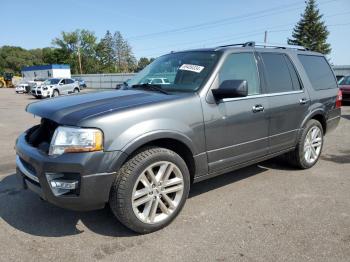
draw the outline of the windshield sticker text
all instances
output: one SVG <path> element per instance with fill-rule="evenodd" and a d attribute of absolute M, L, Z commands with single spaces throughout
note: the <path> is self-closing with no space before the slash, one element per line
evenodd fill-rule
<path fill-rule="evenodd" d="M 178 69 L 181 70 L 190 71 L 198 73 L 200 73 L 204 68 L 203 66 L 188 64 L 184 64 Z"/>

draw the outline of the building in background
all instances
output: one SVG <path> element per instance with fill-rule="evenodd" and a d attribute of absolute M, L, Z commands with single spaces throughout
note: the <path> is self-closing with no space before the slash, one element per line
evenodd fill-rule
<path fill-rule="evenodd" d="M 349 75 L 350 75 L 350 65 L 334 65 L 333 68 L 335 74 L 338 80 L 344 76 Z"/>
<path fill-rule="evenodd" d="M 53 64 L 49 65 L 42 65 L 25 67 L 21 69 L 22 76 L 25 80 L 29 81 L 37 79 L 58 78 L 71 78 L 71 72 L 70 67 L 69 65 L 61 64 Z"/>

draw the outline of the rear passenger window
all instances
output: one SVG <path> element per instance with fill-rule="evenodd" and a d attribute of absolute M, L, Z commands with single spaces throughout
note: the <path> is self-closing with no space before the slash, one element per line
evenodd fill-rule
<path fill-rule="evenodd" d="M 276 53 L 260 53 L 263 60 L 265 70 L 265 74 L 267 83 L 267 93 L 274 93 L 287 92 L 301 89 L 298 83 L 297 85 L 298 78 L 292 64 L 291 63 L 288 58 L 285 57 L 285 55 Z M 293 81 L 295 83 L 293 86 Z M 291 80 L 294 78 L 294 81 Z"/>
<path fill-rule="evenodd" d="M 248 95 L 260 94 L 259 81 L 256 62 L 255 57 L 253 53 L 236 53 L 228 56 L 223 65 L 219 73 L 219 84 L 226 80 L 246 80 L 248 84 Z"/>
<path fill-rule="evenodd" d="M 335 78 L 331 69 L 329 65 L 323 56 L 303 55 L 298 55 L 299 59 L 301 62 L 305 70 L 312 85 L 315 90 L 321 90 L 326 89 L 337 88 L 337 84 Z"/>

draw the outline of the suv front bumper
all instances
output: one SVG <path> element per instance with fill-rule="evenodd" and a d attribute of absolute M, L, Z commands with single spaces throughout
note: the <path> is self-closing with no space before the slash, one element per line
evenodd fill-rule
<path fill-rule="evenodd" d="M 25 133 L 18 138 L 16 145 L 16 154 L 17 176 L 20 180 L 23 187 L 37 193 L 40 197 L 49 202 L 60 207 L 75 210 L 91 210 L 103 208 L 108 201 L 111 187 L 115 177 L 115 173 L 120 167 L 127 155 L 120 151 L 105 152 L 73 153 L 65 154 L 55 157 L 48 156 L 46 153 L 28 144 L 25 138 Z M 77 181 L 75 189 L 66 193 L 59 195 L 52 186 L 50 182 L 51 177 L 57 175 L 62 177 L 71 181 Z"/>

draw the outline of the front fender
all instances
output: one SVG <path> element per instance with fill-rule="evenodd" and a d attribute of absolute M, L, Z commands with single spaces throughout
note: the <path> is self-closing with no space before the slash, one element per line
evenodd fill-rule
<path fill-rule="evenodd" d="M 195 135 L 193 130 L 188 126 L 181 122 L 170 119 L 152 119 L 133 125 L 125 130 L 111 143 L 107 149 L 109 151 L 120 150 L 128 154 L 132 153 L 135 150 L 142 145 L 158 139 L 174 139 L 179 141 L 186 145 L 191 151 L 195 155 L 198 151 L 190 137 L 192 137 Z"/>

